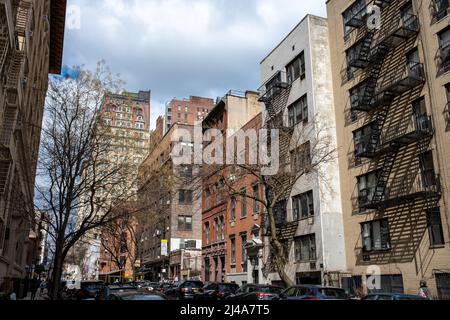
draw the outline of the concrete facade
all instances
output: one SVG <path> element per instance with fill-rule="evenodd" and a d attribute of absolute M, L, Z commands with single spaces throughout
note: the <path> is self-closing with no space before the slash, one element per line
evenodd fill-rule
<path fill-rule="evenodd" d="M 434 297 L 448 299 L 450 278 L 449 225 L 450 145 L 448 97 L 446 86 L 450 80 L 445 63 L 448 56 L 448 42 L 442 32 L 447 30 L 450 19 L 447 14 L 448 4 L 439 11 L 432 1 L 381 1 L 381 29 L 370 31 L 360 13 L 365 11 L 365 1 L 359 4 L 359 10 L 354 9 L 356 1 L 340 0 L 330 0 L 327 4 L 335 102 L 340 164 L 342 200 L 348 271 L 352 277 L 353 289 L 359 287 L 363 291 L 396 291 L 417 294 L 420 280 L 426 280 Z M 378 117 L 383 119 L 381 136 L 377 136 L 377 146 L 372 155 L 364 145 L 360 150 L 354 133 Z M 379 176 L 376 189 L 383 186 L 380 199 L 376 194 L 371 196 L 369 206 L 365 203 L 367 196 L 358 186 L 358 177 L 380 167 L 382 172 L 389 167 L 389 174 Z M 368 76 L 370 70 L 377 72 L 375 96 L 368 105 L 359 105 L 359 98 L 351 99 L 352 90 Z M 370 235 L 362 229 L 365 223 L 382 219 L 387 222 L 379 242 L 370 242 Z M 381 287 L 371 287 L 371 277 L 373 269 L 381 274 Z M 426 119 L 426 126 L 410 128 L 409 121 L 412 117 Z M 383 148 L 390 143 L 395 160 L 389 163 L 387 154 L 383 159 Z M 363 49 L 355 51 L 359 40 L 368 39 L 369 57 Z M 356 110 L 369 106 L 369 111 Z M 421 109 L 419 114 L 416 110 L 417 104 Z M 382 94 L 389 99 L 381 100 Z M 372 62 L 367 66 L 367 58 Z M 425 155 L 429 159 L 425 164 Z"/>
<path fill-rule="evenodd" d="M 328 24 L 325 18 L 307 15 L 283 40 L 261 63 L 261 82 L 266 90 L 268 81 L 277 76 L 287 85 L 279 107 L 282 117 L 282 127 L 294 128 L 288 152 L 292 152 L 305 143 L 310 142 L 311 146 L 316 145 L 319 139 L 328 139 L 330 151 L 337 147 L 334 107 L 328 37 Z M 290 278 L 299 284 L 333 284 L 340 273 L 346 270 L 345 250 L 339 180 L 338 159 L 319 164 L 316 172 L 301 176 L 296 182 L 287 199 L 285 218 L 286 224 L 292 225 L 292 235 L 287 237 L 289 260 L 286 271 Z M 300 261 L 295 256 L 296 244 L 304 236 L 311 236 L 310 249 L 315 251 L 315 257 Z M 312 192 L 312 198 L 308 196 L 313 213 L 303 217 L 297 214 L 294 200 Z M 297 114 L 293 120 L 289 110 L 300 100 L 307 111 L 303 109 L 301 121 L 297 121 Z M 265 274 L 267 281 L 276 283 L 280 280 L 278 274 L 267 270 Z M 297 58 L 301 61 L 298 66 L 299 74 L 289 74 L 289 67 Z M 269 115 L 266 106 L 264 115 L 266 124 Z"/>

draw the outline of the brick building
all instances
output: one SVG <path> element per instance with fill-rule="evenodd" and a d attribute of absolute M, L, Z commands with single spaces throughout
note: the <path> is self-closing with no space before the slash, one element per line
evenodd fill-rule
<path fill-rule="evenodd" d="M 227 248 L 226 271 L 226 280 L 240 285 L 248 283 L 253 283 L 260 284 L 264 283 L 262 269 L 263 248 L 262 229 L 264 214 L 264 209 L 263 204 L 244 195 L 250 195 L 257 199 L 264 199 L 264 188 L 259 178 L 252 175 L 244 171 L 240 175 L 238 167 L 233 169 L 234 175 L 231 171 L 226 177 L 233 176 L 234 183 L 230 186 L 234 194 L 239 193 L 239 195 L 228 197 L 227 202 L 227 211 L 226 216 L 228 217 L 227 226 Z M 262 126 L 262 114 L 260 113 L 242 127 L 242 131 L 254 130 L 258 133 Z M 246 150 L 249 150 L 249 142 L 246 142 Z M 231 139 L 237 138 L 234 134 Z"/>
<path fill-rule="evenodd" d="M 201 123 L 214 106 L 214 100 L 209 98 L 192 96 L 187 99 L 181 99 L 183 100 L 174 99 L 166 104 L 166 111 L 164 119 L 164 134 L 168 131 L 173 124 L 194 125 Z"/>
<path fill-rule="evenodd" d="M 30 220 L 34 213 L 33 203 L 36 169 L 40 140 L 40 132 L 44 110 L 44 103 L 48 85 L 48 74 L 61 74 L 62 55 L 65 25 L 66 1 L 33 0 L 0 1 L 0 74 L 2 81 L 0 87 L 0 291 L 8 291 L 14 283 L 16 293 L 21 296 L 23 287 L 19 280 L 32 274 L 35 262 L 32 243 L 36 240 L 34 223 Z"/>
<path fill-rule="evenodd" d="M 161 137 L 160 141 L 156 144 L 139 169 L 139 194 L 138 198 L 141 203 L 149 203 L 149 208 L 140 222 L 139 231 L 139 257 L 141 261 L 141 274 L 145 279 L 156 281 L 199 277 L 201 264 L 199 260 L 201 253 L 201 193 L 198 187 L 195 178 L 199 171 L 199 167 L 195 165 L 175 165 L 172 160 L 173 143 L 174 135 L 178 134 L 178 129 L 187 130 L 193 136 L 194 127 L 190 126 L 174 124 L 166 134 L 159 132 L 152 132 L 152 137 Z M 155 184 L 155 174 L 163 178 L 164 182 L 157 186 Z M 192 148 L 194 142 L 184 140 L 183 148 Z M 156 130 L 161 130 L 162 126 L 158 126 Z"/>
<path fill-rule="evenodd" d="M 227 246 L 230 221 L 227 212 L 228 202 L 224 184 L 221 180 L 226 173 L 222 172 L 211 176 L 205 176 L 203 182 L 202 218 L 203 238 L 203 258 L 202 279 L 205 281 L 225 281 L 227 272 L 226 268 L 227 262 L 230 258 L 227 254 Z M 224 140 L 230 137 L 233 131 L 237 131 L 243 127 L 247 122 L 261 112 L 261 105 L 258 101 L 259 96 L 258 93 L 249 91 L 245 92 L 230 91 L 219 101 L 202 123 L 203 131 L 205 134 L 208 129 L 217 129 L 222 131 Z M 226 146 L 225 142 L 223 148 L 225 154 Z"/>

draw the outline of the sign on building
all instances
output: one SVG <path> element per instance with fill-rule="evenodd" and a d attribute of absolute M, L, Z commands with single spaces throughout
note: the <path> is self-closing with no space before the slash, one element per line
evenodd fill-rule
<path fill-rule="evenodd" d="M 168 256 L 168 240 L 161 240 L 161 256 Z"/>

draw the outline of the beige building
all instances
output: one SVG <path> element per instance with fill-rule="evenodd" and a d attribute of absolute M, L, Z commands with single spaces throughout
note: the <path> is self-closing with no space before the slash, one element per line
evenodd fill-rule
<path fill-rule="evenodd" d="M 348 273 L 352 276 L 345 284 L 352 288 L 362 287 L 371 291 L 418 293 L 420 280 L 426 280 L 435 298 L 450 298 L 450 250 L 449 242 L 450 160 L 449 104 L 450 98 L 449 51 L 450 35 L 448 9 L 448 1 L 388 0 L 365 1 L 329 0 L 327 4 L 336 114 L 340 166 L 341 188 Z M 381 273 L 381 278 L 370 277 L 374 271 Z M 376 5 L 373 12 L 368 8 Z"/>
<path fill-rule="evenodd" d="M 61 70 L 66 5 L 66 1 L 34 0 L 1 0 L 0 5 L 0 75 L 1 79 L 0 90 L 0 291 L 10 290 L 13 283 L 18 296 L 22 293 L 20 280 L 33 273 L 33 265 L 27 265 L 27 257 L 32 249 L 33 233 L 29 231 L 34 229 L 31 220 L 33 209 L 34 187 L 42 121 L 44 109 L 44 101 L 47 89 L 49 73 L 59 74 Z"/>

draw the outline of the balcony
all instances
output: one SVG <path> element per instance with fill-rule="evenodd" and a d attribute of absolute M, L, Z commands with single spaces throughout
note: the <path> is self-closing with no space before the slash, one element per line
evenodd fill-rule
<path fill-rule="evenodd" d="M 378 80 L 373 78 L 369 78 L 350 91 L 351 109 L 357 111 L 369 112 L 381 106 L 389 105 L 395 97 L 399 96 L 408 91 L 420 85 L 425 83 L 425 73 L 422 63 L 414 62 L 409 62 L 401 73 L 395 72 L 391 72 L 389 76 Z M 378 86 L 378 82 L 387 84 L 382 87 Z"/>
<path fill-rule="evenodd" d="M 449 0 L 432 0 L 430 4 L 431 7 L 432 23 L 436 23 L 444 18 L 448 15 L 449 5 Z"/>
<path fill-rule="evenodd" d="M 347 27 L 359 28 L 363 27 L 366 23 L 367 19 L 370 15 L 369 8 L 370 5 L 374 5 L 383 8 L 391 4 L 392 0 L 375 0 L 366 2 L 366 0 L 359 1 L 357 0 L 352 6 L 344 12 L 344 25 Z"/>
<path fill-rule="evenodd" d="M 259 102 L 268 102 L 282 92 L 282 90 L 288 88 L 290 85 L 287 80 L 287 76 L 286 72 L 278 71 L 263 85 L 257 90 L 260 94 Z"/>
<path fill-rule="evenodd" d="M 440 176 L 435 174 L 434 171 L 421 173 L 417 172 L 409 173 L 405 176 L 397 179 L 397 181 L 393 181 L 386 188 L 383 195 L 380 200 L 375 200 L 375 197 L 377 186 L 367 188 L 359 191 L 358 198 L 358 204 L 360 209 L 382 209 L 389 208 L 404 204 L 419 199 L 426 199 L 440 197 L 442 192 L 440 180 Z"/>
<path fill-rule="evenodd" d="M 448 41 L 441 41 L 440 43 L 438 55 L 439 63 L 439 68 L 441 72 L 446 72 L 450 70 L 450 40 L 446 40 Z"/>
<path fill-rule="evenodd" d="M 397 134 L 393 137 L 385 137 L 384 141 L 380 141 L 379 134 L 378 135 L 375 129 L 374 132 L 364 136 L 355 143 L 355 156 L 359 158 L 374 158 L 387 152 L 392 149 L 418 141 L 433 135 L 433 129 L 431 117 L 426 115 L 416 116 L 418 115 L 412 115 L 407 123 L 401 122 L 397 130 L 392 130 Z"/>

